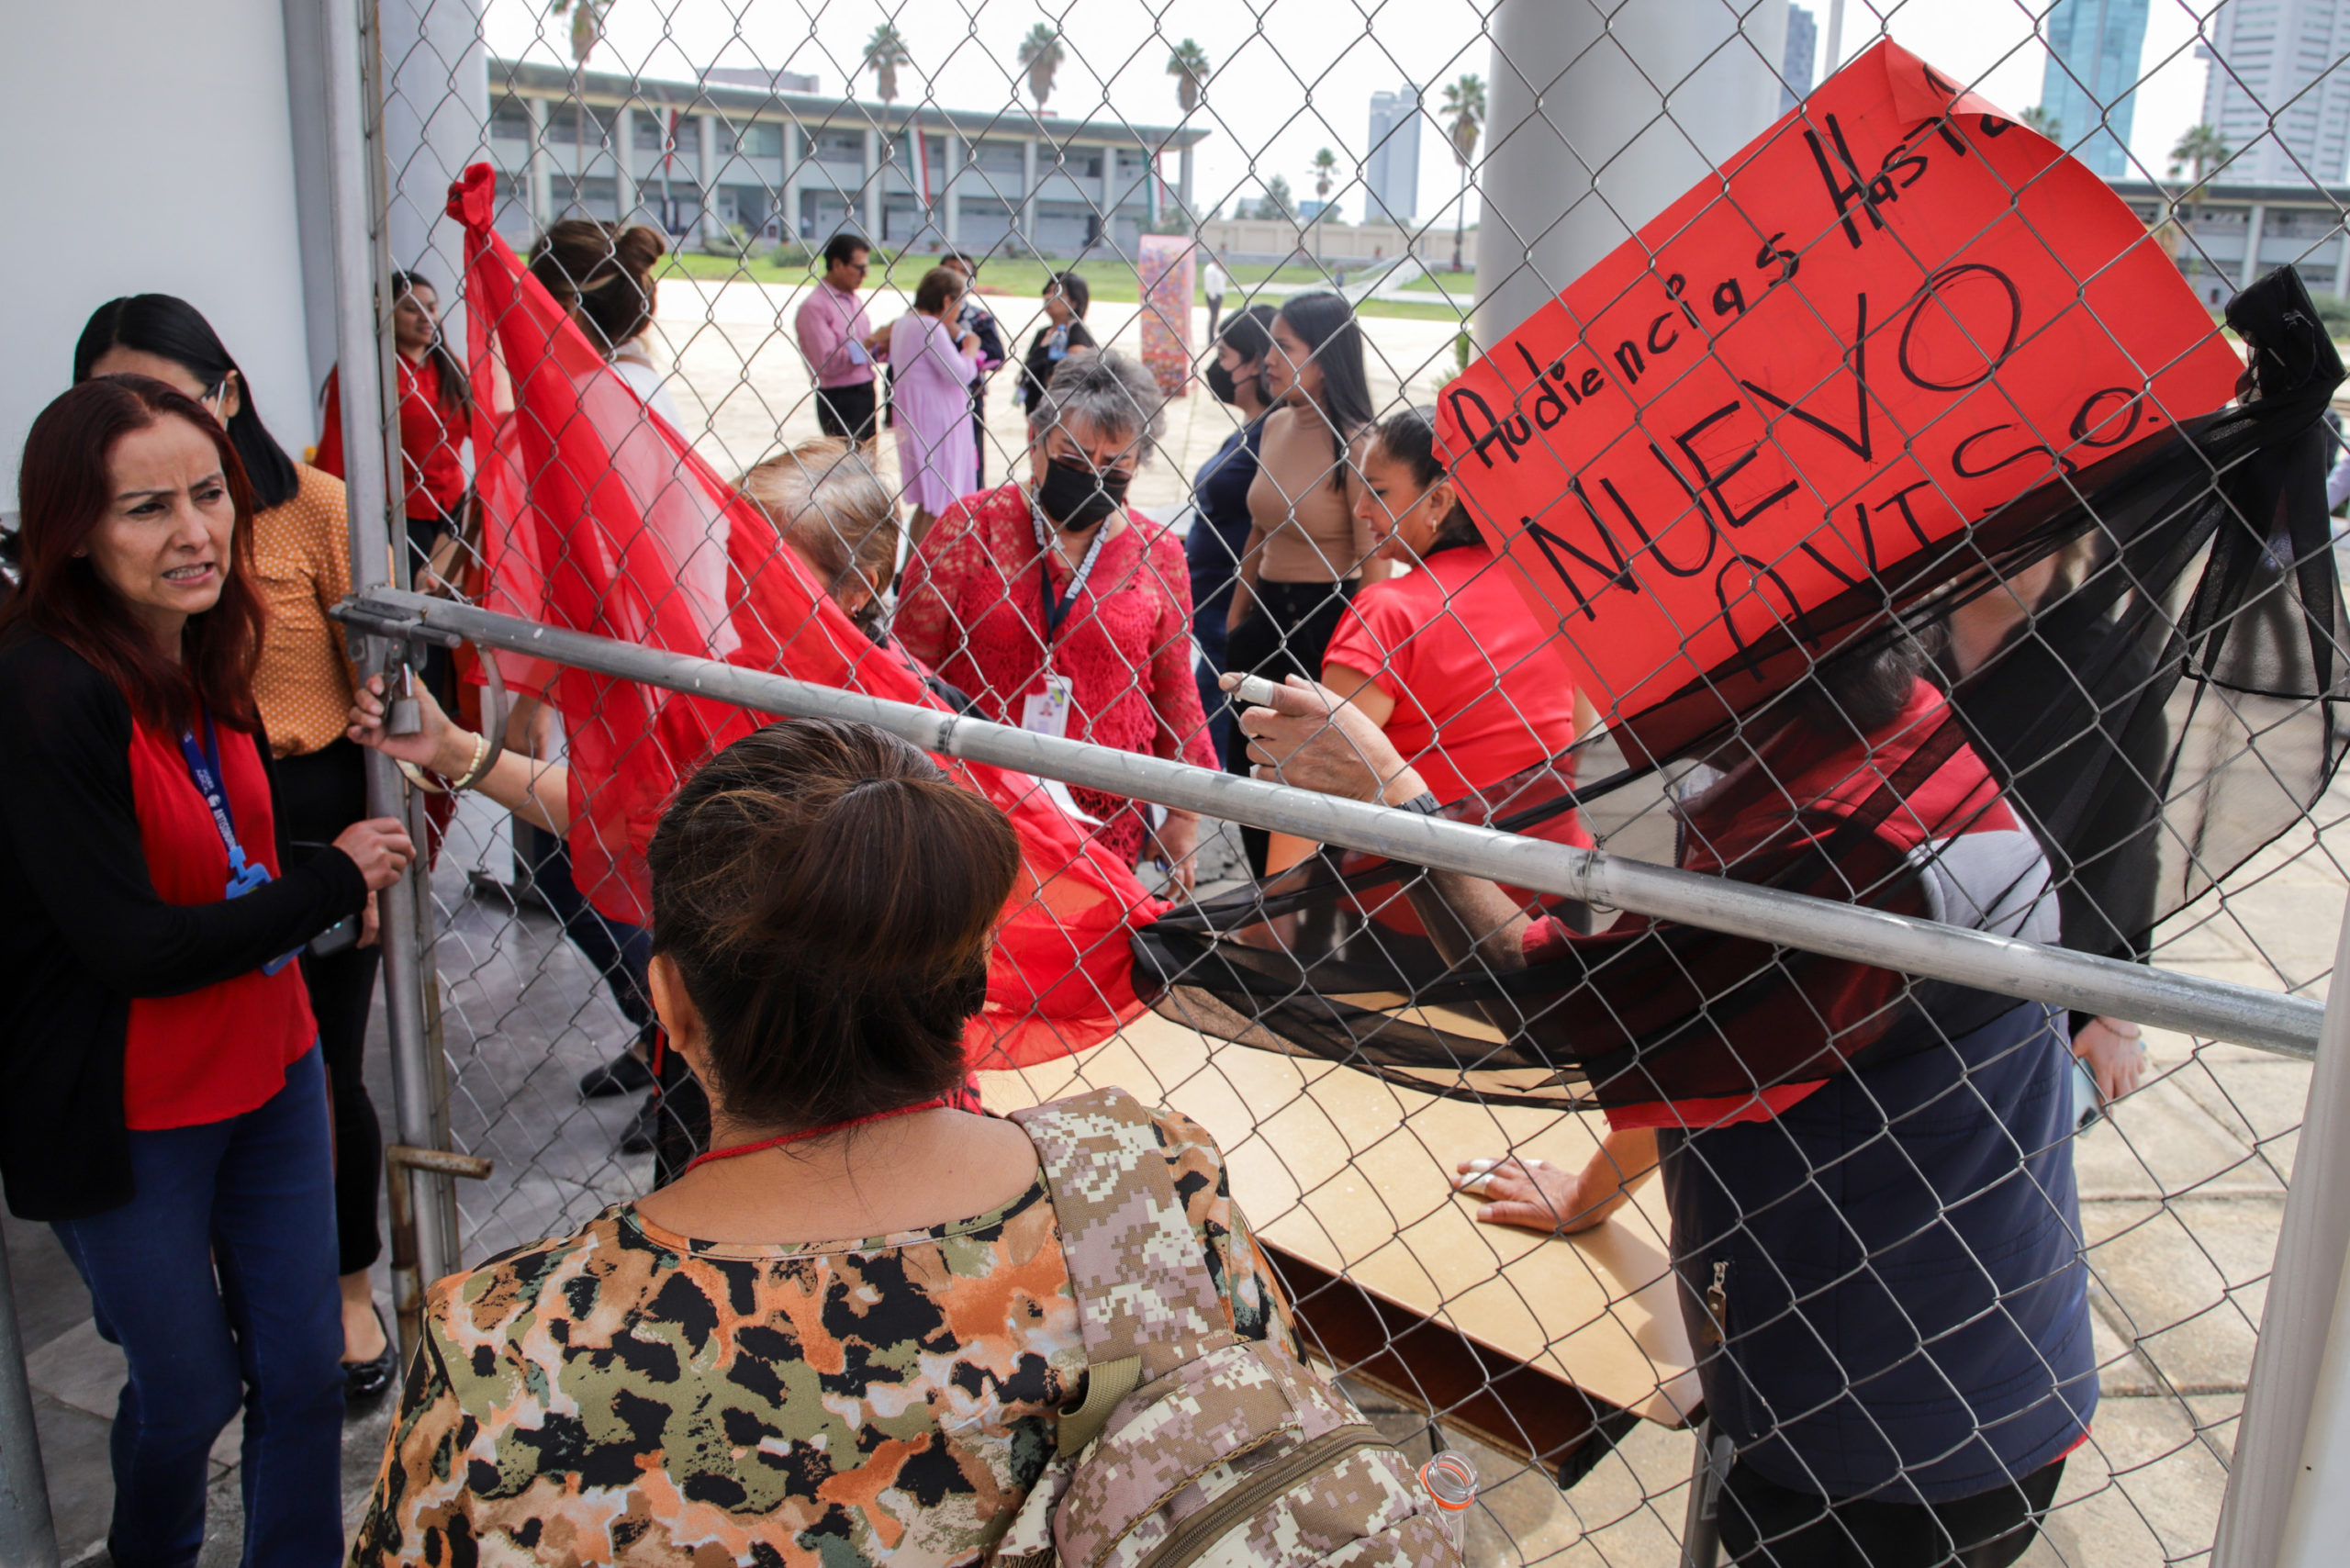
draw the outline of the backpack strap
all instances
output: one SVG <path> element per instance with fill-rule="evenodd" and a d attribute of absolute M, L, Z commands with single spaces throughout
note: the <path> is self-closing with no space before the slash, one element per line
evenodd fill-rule
<path fill-rule="evenodd" d="M 1080 1310 L 1089 1373 L 1084 1399 L 1059 1418 L 1058 1449 L 1064 1454 L 1077 1453 L 1102 1428 L 1115 1406 L 1141 1383 L 1231 1339 L 1201 1240 L 1169 1175 L 1164 1149 L 1150 1112 L 1124 1090 L 1113 1087 L 1016 1112 L 1012 1116 L 1035 1145 L 1052 1199 Z"/>

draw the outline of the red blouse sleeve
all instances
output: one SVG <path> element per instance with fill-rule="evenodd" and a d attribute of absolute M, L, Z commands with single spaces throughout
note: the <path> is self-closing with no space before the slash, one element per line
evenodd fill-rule
<path fill-rule="evenodd" d="M 971 497 L 956 501 L 940 516 L 918 550 L 909 558 L 891 629 L 907 651 L 931 669 L 939 669 L 965 640 L 967 632 L 957 610 L 964 586 L 977 575 L 993 573 L 979 521 L 970 506 Z M 979 498 L 983 508 L 989 498 Z"/>
<path fill-rule="evenodd" d="M 1157 586 L 1160 608 L 1151 661 L 1151 698 L 1159 722 L 1153 743 L 1154 755 L 1212 769 L 1220 767 L 1210 740 L 1192 659 L 1191 630 L 1192 609 L 1187 564 L 1181 546 L 1169 530 L 1160 529 L 1153 534 L 1146 566 Z"/>

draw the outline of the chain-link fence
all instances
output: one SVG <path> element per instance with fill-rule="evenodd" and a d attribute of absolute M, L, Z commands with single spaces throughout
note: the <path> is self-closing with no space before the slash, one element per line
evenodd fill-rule
<path fill-rule="evenodd" d="M 2306 998 L 2323 991 L 2343 904 L 2333 431 L 2350 99 L 2340 71 L 2221 10 L 2202 22 L 2073 5 L 1950 24 L 1647 0 L 1612 17 L 1520 3 L 1421 16 L 1279 0 L 1244 12 L 793 6 L 383 4 L 364 151 L 383 378 L 389 526 L 403 581 L 509 616 L 1214 770 L 1250 766 L 1221 672 L 1318 678 L 1360 716 L 1346 747 L 1274 735 L 1326 789 L 1378 733 L 1444 817 L 1934 925 L 1913 951 L 1961 952 L 1969 931 Z M 1927 965 L 1902 980 L 1829 935 L 1648 901 L 1564 855 L 1472 887 L 1326 840 L 1135 803 L 1172 787 L 1045 782 L 1050 760 L 966 776 L 1014 814 L 1034 876 L 1012 909 L 973 1066 L 991 1107 L 1116 1082 L 1206 1126 L 1315 1346 L 1397 1433 L 1479 1455 L 1473 1562 L 1652 1563 L 1704 1556 L 1715 1528 L 1817 1562 L 1803 1497 L 2001 1501 L 2005 1524 L 2044 1515 L 2027 1562 L 2198 1559 L 2211 1546 L 2310 1079 L 2307 1017 L 2218 1042 L 2172 1029 L 2152 975 L 2137 1009 Z M 427 1267 L 474 1263 L 642 1193 L 705 1133 L 648 1006 L 643 844 L 660 800 L 700 754 L 755 722 L 445 618 L 474 640 L 412 676 L 465 724 L 567 774 L 515 813 L 480 793 L 412 798 L 435 843 L 405 1104 L 494 1174 L 454 1187 L 454 1232 L 420 1241 Z M 1889 1527 L 1858 1508 L 1826 1528 L 1863 1552 Z"/>

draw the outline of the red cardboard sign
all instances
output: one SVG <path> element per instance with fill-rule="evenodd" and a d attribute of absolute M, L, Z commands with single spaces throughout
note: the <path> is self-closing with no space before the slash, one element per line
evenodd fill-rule
<path fill-rule="evenodd" d="M 1467 503 L 1597 705 L 1625 722 L 1705 680 L 1738 708 L 1740 652 L 1915 551 L 1944 539 L 2033 487 L 2227 401 L 2240 364 L 2172 263 L 2126 206 L 2089 170 L 1888 41 L 1856 60 L 1450 383 L 1439 398 L 1439 442 Z"/>

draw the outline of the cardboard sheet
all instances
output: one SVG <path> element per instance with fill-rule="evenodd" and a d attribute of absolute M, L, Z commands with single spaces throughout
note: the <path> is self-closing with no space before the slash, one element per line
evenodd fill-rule
<path fill-rule="evenodd" d="M 1147 1013 L 1105 1044 L 1077 1057 L 979 1077 L 989 1107 L 1002 1111 L 1112 1083 L 1193 1117 L 1214 1134 L 1229 1162 L 1235 1197 L 1267 1245 L 1350 1280 L 1392 1305 L 1449 1326 L 1483 1348 L 1655 1421 L 1677 1425 L 1700 1398 L 1666 1266 L 1664 1208 L 1656 1182 L 1598 1230 L 1565 1242 L 1474 1221 L 1475 1201 L 1451 1193 L 1448 1177 L 1459 1159 L 1518 1152 L 1574 1169 L 1590 1155 L 1603 1128 L 1599 1117 L 1456 1103 L 1402 1090 L 1346 1068 L 1224 1043 Z"/>

